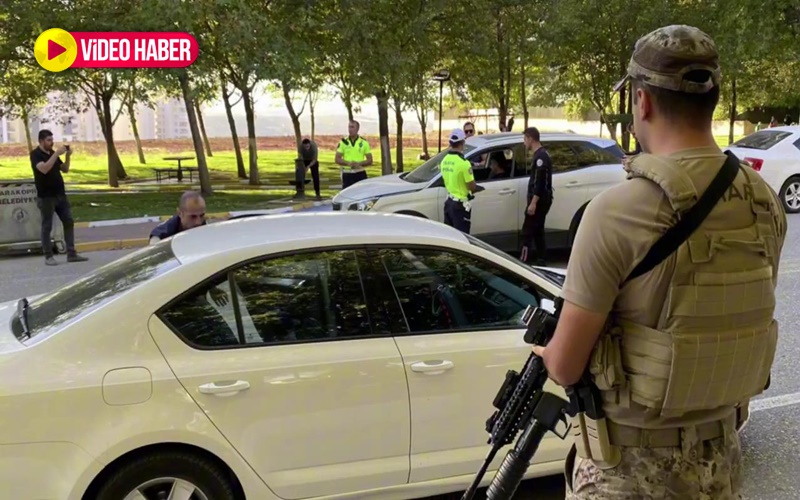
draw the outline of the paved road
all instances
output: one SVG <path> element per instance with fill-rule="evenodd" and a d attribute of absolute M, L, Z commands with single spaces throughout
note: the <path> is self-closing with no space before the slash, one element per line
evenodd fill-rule
<path fill-rule="evenodd" d="M 800 497 L 800 457 L 795 446 L 800 444 L 800 379 L 796 374 L 797 361 L 800 357 L 800 316 L 796 312 L 797 297 L 800 293 L 800 216 L 789 216 L 789 233 L 784 250 L 780 273 L 776 313 L 781 332 L 778 352 L 772 374 L 772 387 L 752 403 L 752 419 L 743 435 L 746 469 L 746 493 L 748 500 L 781 500 Z M 130 250 L 88 253 L 91 259 L 88 263 L 64 264 L 54 267 L 45 267 L 41 257 L 23 257 L 0 260 L 0 300 L 8 300 L 22 296 L 45 292 L 79 277 L 93 268 L 125 255 Z M 563 483 L 558 476 L 525 482 L 516 498 L 545 500 L 563 498 Z"/>

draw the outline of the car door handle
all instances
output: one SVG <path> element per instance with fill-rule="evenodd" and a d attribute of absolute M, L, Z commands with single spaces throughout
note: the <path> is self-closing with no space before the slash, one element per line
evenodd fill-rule
<path fill-rule="evenodd" d="M 582 184 L 578 181 L 571 181 L 566 184 L 565 187 L 569 188 L 573 187 L 577 187 L 581 185 Z"/>
<path fill-rule="evenodd" d="M 448 370 L 452 369 L 454 366 L 453 362 L 446 360 L 437 360 L 433 361 L 422 361 L 411 364 L 412 371 L 420 373 L 424 373 L 430 375 L 436 375 L 441 374 Z"/>
<path fill-rule="evenodd" d="M 249 382 L 241 380 L 230 382 L 214 382 L 201 385 L 198 388 L 199 392 L 203 394 L 208 394 L 220 396 L 230 396 L 250 388 Z"/>
<path fill-rule="evenodd" d="M 507 189 L 500 190 L 498 193 L 500 195 L 508 195 L 516 193 L 516 190 L 507 188 Z"/>

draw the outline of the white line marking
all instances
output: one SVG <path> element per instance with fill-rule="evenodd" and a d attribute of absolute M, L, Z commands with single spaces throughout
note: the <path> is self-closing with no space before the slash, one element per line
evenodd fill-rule
<path fill-rule="evenodd" d="M 749 407 L 750 412 L 754 412 L 767 410 L 798 404 L 800 404 L 800 392 L 793 393 L 751 401 Z"/>

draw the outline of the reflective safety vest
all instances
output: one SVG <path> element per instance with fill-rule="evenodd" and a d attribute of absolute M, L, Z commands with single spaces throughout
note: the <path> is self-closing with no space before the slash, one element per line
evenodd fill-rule
<path fill-rule="evenodd" d="M 708 410 L 737 405 L 764 391 L 776 350 L 779 324 L 774 320 L 776 272 L 772 265 L 780 249 L 779 228 L 785 215 L 775 196 L 763 180 L 748 167 L 742 167 L 733 185 L 691 237 L 678 248 L 666 299 L 656 329 L 610 317 L 610 326 L 600 339 L 590 360 L 590 371 L 597 386 L 603 392 L 604 406 L 629 407 L 632 401 L 667 418 L 677 418 L 696 410 Z M 665 192 L 673 209 L 678 212 L 688 209 L 699 196 L 689 175 L 676 164 L 672 167 L 645 154 L 635 158 L 626 166 L 630 177 L 645 177 L 658 184 Z"/>

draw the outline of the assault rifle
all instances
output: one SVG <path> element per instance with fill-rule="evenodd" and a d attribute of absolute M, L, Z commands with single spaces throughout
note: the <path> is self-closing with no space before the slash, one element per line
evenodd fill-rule
<path fill-rule="evenodd" d="M 544 385 L 549 378 L 541 358 L 532 352 L 520 374 L 512 369 L 507 372 L 505 380 L 493 402 L 493 406 L 497 409 L 486 423 L 486 430 L 490 435 L 488 442 L 492 447 L 472 483 L 463 496 L 461 500 L 472 500 L 489 466 L 501 448 L 512 443 L 518 434 L 522 432 L 514 447 L 507 454 L 490 484 L 486 494 L 487 500 L 511 500 L 546 433 L 551 431 L 560 438 L 565 439 L 572 427 L 567 417 L 582 413 L 593 419 L 601 419 L 603 415 L 599 407 L 599 394 L 593 384 L 584 382 L 566 390 L 569 401 L 543 390 Z M 555 315 L 539 307 L 533 308 L 529 306 L 523 314 L 522 321 L 528 325 L 524 339 L 527 344 L 546 346 L 554 334 L 563 300 L 557 297 L 555 304 Z M 567 428 L 561 435 L 556 430 L 560 422 Z"/>

